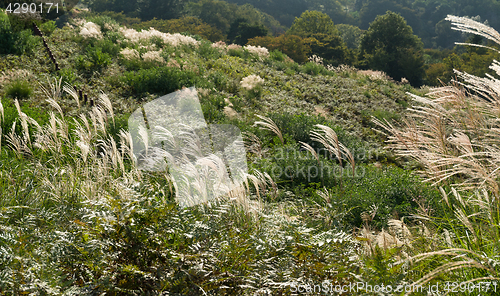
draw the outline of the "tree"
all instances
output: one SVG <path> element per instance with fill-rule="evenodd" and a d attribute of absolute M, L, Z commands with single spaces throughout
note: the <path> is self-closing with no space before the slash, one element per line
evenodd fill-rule
<path fill-rule="evenodd" d="M 420 39 L 414 35 L 412 29 L 400 15 L 388 10 L 385 15 L 379 16 L 371 23 L 369 28 L 362 36 L 360 47 L 360 67 L 369 68 L 383 71 L 396 80 L 403 78 L 407 78 L 412 85 L 421 85 L 424 74 L 423 45 Z"/>
<path fill-rule="evenodd" d="M 351 49 L 355 49 L 359 48 L 361 37 L 363 33 L 363 30 L 362 30 L 358 27 L 352 25 L 346 24 L 337 24 L 336 27 L 338 30 L 341 37 L 345 43 L 347 47 Z"/>
<path fill-rule="evenodd" d="M 317 34 L 313 34 L 306 40 L 309 40 L 308 43 L 311 49 L 311 53 L 324 58 L 326 63 L 336 65 L 348 63 L 349 55 L 349 51 L 347 47 L 341 37 L 337 35 L 330 35 L 318 33 Z"/>
<path fill-rule="evenodd" d="M 329 16 L 324 13 L 317 11 L 306 11 L 298 18 L 296 18 L 292 26 L 287 32 L 287 34 L 300 36 L 301 37 L 308 37 L 314 34 L 339 35 L 332 20 Z"/>

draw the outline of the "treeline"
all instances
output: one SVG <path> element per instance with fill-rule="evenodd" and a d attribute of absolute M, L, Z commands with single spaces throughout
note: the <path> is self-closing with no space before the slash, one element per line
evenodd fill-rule
<path fill-rule="evenodd" d="M 443 19 L 449 14 L 474 17 L 496 29 L 500 30 L 500 1 L 494 0 L 266 0 L 229 0 L 223 1 L 213 0 L 85 0 L 83 2 L 96 11 L 111 11 L 122 12 L 128 16 L 141 18 L 142 20 L 159 19 L 171 19 L 183 16 L 197 16 L 205 22 L 212 24 L 224 32 L 228 30 L 231 23 L 242 14 L 233 12 L 239 10 L 252 15 L 252 20 L 258 21 L 263 24 L 274 34 L 278 34 L 293 24 L 294 20 L 307 10 L 313 10 L 320 11 L 326 14 L 337 24 L 350 24 L 366 31 L 377 15 L 383 15 L 388 10 L 401 14 L 412 28 L 414 33 L 422 39 L 425 48 L 453 48 L 455 42 L 461 38 L 461 34 L 452 30 L 450 24 Z"/>
<path fill-rule="evenodd" d="M 370 23 L 374 21 L 376 16 L 385 14 L 388 10 L 398 13 L 405 18 L 407 22 L 412 28 L 415 34 L 421 38 L 425 48 L 452 48 L 461 35 L 451 29 L 450 23 L 443 20 L 448 14 L 460 16 L 478 17 L 482 22 L 487 21 L 490 26 L 496 29 L 500 29 L 500 1 L 494 0 L 269 0 L 265 1 L 259 0 L 227 0 L 227 2 L 241 4 L 247 3 L 277 19 L 282 25 L 291 26 L 295 18 L 299 16 L 306 10 L 315 10 L 323 12 L 330 16 L 336 24 L 348 24 L 356 26 L 364 30 L 368 29 Z"/>

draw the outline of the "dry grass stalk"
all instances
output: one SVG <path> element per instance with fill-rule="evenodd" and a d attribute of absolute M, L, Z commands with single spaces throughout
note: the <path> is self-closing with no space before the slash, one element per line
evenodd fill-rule
<path fill-rule="evenodd" d="M 3 105 L 0 101 L 0 124 L 2 123 L 5 118 L 4 114 L 4 110 Z"/>
<path fill-rule="evenodd" d="M 244 143 L 246 151 L 253 153 L 258 157 L 261 158 L 263 157 L 266 150 L 267 149 L 263 149 L 261 140 L 254 134 L 250 132 L 243 132 L 243 135 L 246 140 Z"/>
<path fill-rule="evenodd" d="M 284 144 L 284 139 L 281 132 L 278 127 L 274 122 L 273 120 L 267 117 L 259 115 L 255 115 L 263 121 L 256 121 L 254 124 L 254 126 L 259 126 L 257 125 L 263 126 L 260 128 L 265 129 L 271 131 L 276 134 L 279 138 L 282 144 Z"/>
<path fill-rule="evenodd" d="M 56 101 L 61 98 L 62 93 L 61 88 L 62 90 L 61 84 L 62 86 L 62 76 L 58 81 L 55 77 L 54 79 L 54 83 L 51 83 L 50 78 L 47 78 L 48 88 L 44 87 L 40 82 L 39 84 L 43 92 L 49 100 L 54 100 Z"/>
<path fill-rule="evenodd" d="M 318 129 L 310 132 L 311 139 L 320 143 L 329 151 L 331 157 L 335 155 L 341 167 L 343 166 L 343 155 L 345 155 L 347 159 L 351 166 L 353 177 L 355 173 L 355 160 L 352 154 L 348 148 L 339 141 L 337 135 L 334 130 L 327 126 L 318 124 L 314 126 Z M 312 148 L 302 145 L 306 150 L 310 151 Z"/>
<path fill-rule="evenodd" d="M 497 253 L 499 237 L 498 230 L 499 195 L 500 141 L 500 80 L 488 75 L 482 78 L 455 70 L 460 81 L 453 81 L 451 85 L 435 89 L 424 98 L 411 95 L 416 103 L 410 110 L 407 120 L 403 121 L 401 127 L 396 127 L 388 121 L 372 120 L 386 131 L 389 139 L 389 146 L 401 156 L 415 159 L 424 166 L 422 173 L 435 184 L 447 182 L 452 184 L 452 194 L 448 194 L 441 188 L 444 201 L 455 216 L 450 222 L 453 232 L 443 229 L 443 244 L 446 249 L 418 254 L 408 260 L 413 263 L 423 260 L 433 261 L 435 256 L 439 256 L 445 263 L 430 271 L 412 285 L 423 285 L 445 273 L 453 273 L 467 282 L 473 282 L 484 278 L 498 280 L 498 267 Z M 500 34 L 493 29 L 482 24 L 465 18 L 449 16 L 446 19 L 452 21 L 455 30 L 479 35 L 500 44 Z M 464 199 L 454 186 L 474 192 L 470 198 Z M 490 67 L 500 76 L 500 64 L 495 60 Z"/>

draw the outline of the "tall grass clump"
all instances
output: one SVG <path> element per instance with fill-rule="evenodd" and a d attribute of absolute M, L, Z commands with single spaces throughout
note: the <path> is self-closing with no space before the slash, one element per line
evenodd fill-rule
<path fill-rule="evenodd" d="M 431 217 L 420 217 L 432 224 L 435 234 L 432 243 L 418 250 L 414 250 L 408 261 L 415 269 L 413 274 L 421 277 L 413 285 L 422 285 L 439 279 L 473 284 L 486 281 L 495 282 L 499 280 L 500 218 L 499 188 L 500 166 L 500 79 L 487 74 L 482 78 L 455 70 L 458 80 L 452 81 L 451 85 L 438 88 L 423 97 L 412 95 L 415 104 L 400 127 L 388 122 L 375 119 L 373 120 L 388 133 L 391 148 L 400 156 L 416 160 L 422 166 L 422 172 L 433 184 L 446 186 L 447 190 L 441 188 L 444 206 L 448 211 L 444 220 Z M 478 35 L 500 45 L 500 34 L 488 26 L 464 17 L 447 16 L 447 20 L 452 22 L 452 29 Z M 494 60 L 489 68 L 500 75 L 500 63 Z M 486 47 L 482 45 L 470 44 L 474 46 Z M 493 293 L 493 285 L 488 292 Z"/>

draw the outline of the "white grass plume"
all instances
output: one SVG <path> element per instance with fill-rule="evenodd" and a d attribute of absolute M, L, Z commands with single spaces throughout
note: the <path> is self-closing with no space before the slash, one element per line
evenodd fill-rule
<path fill-rule="evenodd" d="M 99 103 L 108 111 L 111 116 L 114 125 L 115 122 L 114 113 L 113 109 L 112 104 L 108 96 L 108 95 L 103 92 L 102 91 L 99 97 Z"/>
<path fill-rule="evenodd" d="M 0 101 L 0 124 L 2 123 L 5 118 L 4 114 L 4 110 L 3 105 Z"/>

